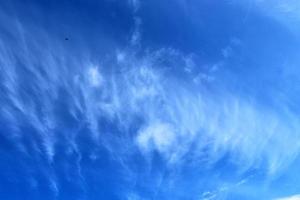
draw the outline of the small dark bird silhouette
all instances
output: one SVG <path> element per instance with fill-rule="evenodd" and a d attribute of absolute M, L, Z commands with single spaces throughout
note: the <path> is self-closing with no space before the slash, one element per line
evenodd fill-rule
<path fill-rule="evenodd" d="M 70 39 L 66 38 L 65 38 L 66 41 Z"/>

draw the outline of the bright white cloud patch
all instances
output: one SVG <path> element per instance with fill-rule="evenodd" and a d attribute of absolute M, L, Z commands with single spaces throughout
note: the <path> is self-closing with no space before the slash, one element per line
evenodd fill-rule
<path fill-rule="evenodd" d="M 99 72 L 97 67 L 92 67 L 88 69 L 88 77 L 90 85 L 94 87 L 100 87 L 103 81 L 103 79 L 100 73 Z"/>
<path fill-rule="evenodd" d="M 156 149 L 160 152 L 163 153 L 168 153 L 170 152 L 170 148 L 175 144 L 176 138 L 175 133 L 173 128 L 170 124 L 162 123 L 154 123 L 152 124 L 151 124 L 145 128 L 139 131 L 136 141 L 141 149 L 147 152 Z"/>

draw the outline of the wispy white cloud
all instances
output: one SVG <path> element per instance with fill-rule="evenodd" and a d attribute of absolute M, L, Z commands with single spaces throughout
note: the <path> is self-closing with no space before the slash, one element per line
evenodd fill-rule
<path fill-rule="evenodd" d="M 137 17 L 135 17 L 134 20 L 134 25 L 131 36 L 130 41 L 131 45 L 136 46 L 140 45 L 140 42 L 142 37 L 141 30 L 141 26 L 142 22 L 141 18 Z"/>
<path fill-rule="evenodd" d="M 50 178 L 50 186 L 49 186 L 53 192 L 53 193 L 55 197 L 55 199 L 56 199 L 59 193 L 59 188 L 57 182 L 58 181 L 53 180 L 55 179 Z"/>
<path fill-rule="evenodd" d="M 202 194 L 200 199 L 203 200 L 212 200 L 217 199 L 217 194 L 215 192 L 211 192 L 207 191 L 209 192 L 205 192 Z"/>
<path fill-rule="evenodd" d="M 90 67 L 88 70 L 88 78 L 91 85 L 91 86 L 96 87 L 100 87 L 103 81 L 103 79 L 98 70 L 98 67 Z"/>
<path fill-rule="evenodd" d="M 141 2 L 139 1 L 141 0 L 128 0 L 130 5 L 130 7 L 131 5 L 135 13 L 136 12 L 139 10 Z"/>
<path fill-rule="evenodd" d="M 248 0 L 246 1 L 241 1 L 244 5 L 249 7 L 252 9 L 258 10 L 262 12 L 263 14 L 276 20 L 291 30 L 296 31 L 299 33 L 299 29 L 298 29 L 300 21 L 300 15 L 299 13 L 300 9 L 300 5 L 299 1 L 295 0 L 284 1 L 276 0 Z"/>
<path fill-rule="evenodd" d="M 154 123 L 152 124 L 151 124 L 147 127 L 141 130 L 140 131 L 137 137 L 137 142 L 141 149 L 147 151 L 151 150 L 153 148 L 157 149 L 160 152 L 167 154 L 176 143 L 175 142 L 175 134 L 176 134 L 173 129 L 169 124 L 159 123 Z"/>
<path fill-rule="evenodd" d="M 134 193 L 131 193 L 127 195 L 127 200 L 147 200 L 147 199 L 140 196 Z"/>
<path fill-rule="evenodd" d="M 285 197 L 279 198 L 274 199 L 276 200 L 300 200 L 300 195 L 294 195 L 292 196 Z"/>
<path fill-rule="evenodd" d="M 289 163 L 298 155 L 299 145 L 297 134 L 298 127 L 297 122 L 297 117 L 291 112 L 284 114 L 250 101 L 248 101 L 242 97 L 231 94 L 222 94 L 219 100 L 215 99 L 209 94 L 205 94 L 198 90 L 191 85 L 187 87 L 176 79 L 166 79 L 163 71 L 164 67 L 155 68 L 155 59 L 149 57 L 142 61 L 135 62 L 136 68 L 123 74 L 117 83 L 117 87 L 122 86 L 124 93 L 122 94 L 115 93 L 111 99 L 119 99 L 115 102 L 121 102 L 126 98 L 129 105 L 125 107 L 118 105 L 115 106 L 119 108 L 115 110 L 123 122 L 126 115 L 137 114 L 143 117 L 146 122 L 145 126 L 137 134 L 136 140 L 138 145 L 143 151 L 148 150 L 156 150 L 163 154 L 169 154 L 172 147 L 177 145 L 177 141 L 181 141 L 180 145 L 184 151 L 189 148 L 190 143 L 197 141 L 199 149 L 210 146 L 211 152 L 206 156 L 211 156 L 217 158 L 224 152 L 229 152 L 237 164 L 246 169 L 254 165 L 255 166 L 267 163 L 269 172 L 273 173 L 285 166 Z M 289 147 L 290 151 L 284 152 L 278 150 L 286 147 L 292 143 L 293 145 Z M 171 89 L 170 85 L 176 86 L 176 89 Z M 110 102 L 110 106 L 114 107 L 114 103 Z M 153 122 L 153 120 L 159 120 L 159 122 Z M 285 133 L 283 138 L 281 133 Z"/>

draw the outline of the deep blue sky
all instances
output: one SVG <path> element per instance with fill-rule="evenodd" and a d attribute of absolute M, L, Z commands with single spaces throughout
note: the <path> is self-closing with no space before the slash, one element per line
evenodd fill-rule
<path fill-rule="evenodd" d="M 115 200 L 223 200 L 251 200 L 300 199 L 300 105 L 300 55 L 300 4 L 295 0 L 283 2 L 278 0 L 119 0 L 2 0 L 0 4 L 0 199 L 7 200 Z"/>

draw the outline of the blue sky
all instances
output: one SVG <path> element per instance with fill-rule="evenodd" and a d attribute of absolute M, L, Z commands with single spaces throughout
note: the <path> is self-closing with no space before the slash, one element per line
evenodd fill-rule
<path fill-rule="evenodd" d="M 300 56 L 300 3 L 295 0 L 286 1 L 272 0 L 224 0 L 220 1 L 202 0 L 56 0 L 5 0 L 0 3 L 0 199 L 11 200 L 23 199 L 34 200 L 97 200 L 101 199 L 140 200 L 180 199 L 189 200 L 261 200 L 300 200 L 300 117 L 299 97 L 300 89 Z"/>

